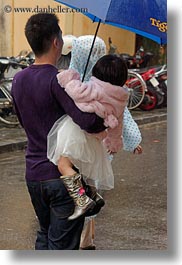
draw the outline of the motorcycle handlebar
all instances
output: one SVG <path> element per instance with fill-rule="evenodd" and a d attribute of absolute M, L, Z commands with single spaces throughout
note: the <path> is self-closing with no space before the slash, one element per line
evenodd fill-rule
<path fill-rule="evenodd" d="M 19 67 L 23 69 L 27 67 L 28 65 L 29 64 L 25 64 L 17 62 L 14 58 L 2 57 L 0 57 L 0 68 L 1 74 L 5 72 L 8 67 L 11 66 L 15 69 Z"/>

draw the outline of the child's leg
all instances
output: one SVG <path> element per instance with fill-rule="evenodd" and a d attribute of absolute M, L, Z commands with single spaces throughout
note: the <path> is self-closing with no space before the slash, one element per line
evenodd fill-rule
<path fill-rule="evenodd" d="M 95 233 L 94 222 L 94 218 L 92 218 L 92 219 L 86 222 L 85 221 L 84 227 L 82 231 L 80 243 L 80 249 L 85 250 L 94 250 L 95 248 L 94 241 Z"/>
<path fill-rule="evenodd" d="M 63 156 L 61 157 L 60 158 L 58 162 L 58 168 L 61 174 L 65 176 L 71 176 L 77 173 L 72 167 L 73 167 L 73 165 L 69 159 L 70 158 L 64 157 Z"/>
<path fill-rule="evenodd" d="M 59 158 L 58 167 L 62 175 L 61 178 L 63 181 L 69 193 L 69 194 L 73 199 L 75 204 L 75 208 L 74 213 L 67 219 L 71 220 L 75 219 L 84 214 L 90 209 L 94 207 L 95 206 L 95 202 L 90 198 L 86 195 L 85 190 L 83 187 L 81 174 L 79 174 L 72 168 L 73 166 L 71 162 L 68 158 L 64 157 Z"/>

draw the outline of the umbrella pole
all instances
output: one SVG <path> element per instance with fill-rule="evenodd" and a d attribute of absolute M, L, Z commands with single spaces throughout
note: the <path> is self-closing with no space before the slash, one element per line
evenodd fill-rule
<path fill-rule="evenodd" d="M 102 20 L 99 20 L 96 30 L 92 44 L 89 54 L 85 68 L 84 73 L 82 78 L 82 82 L 83 82 L 85 77 L 88 65 L 90 58 L 94 45 L 95 41 L 99 28 L 101 21 Z"/>

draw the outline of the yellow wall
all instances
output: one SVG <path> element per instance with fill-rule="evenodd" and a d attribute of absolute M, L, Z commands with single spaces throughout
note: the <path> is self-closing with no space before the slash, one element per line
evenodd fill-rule
<path fill-rule="evenodd" d="M 107 49 L 109 49 L 108 44 L 108 38 L 111 37 L 113 44 L 117 46 L 118 51 L 121 53 L 128 53 L 132 54 L 134 53 L 135 45 L 135 34 L 131 32 L 112 26 L 104 24 L 101 24 L 98 32 L 98 36 L 102 38 L 105 42 L 107 46 Z M 85 16 L 81 14 L 73 14 L 73 27 L 72 25 L 74 35 L 77 36 L 89 34 L 94 34 L 97 26 L 97 23 L 93 23 L 90 19 Z"/>
<path fill-rule="evenodd" d="M 89 34 L 94 34 L 97 24 L 92 22 L 91 20 L 86 17 L 82 14 L 76 13 L 64 13 L 60 11 L 64 6 L 52 0 L 33 0 L 29 1 L 21 0 L 0 0 L 0 56 L 16 56 L 22 50 L 26 49 L 30 50 L 29 46 L 24 35 L 24 29 L 27 19 L 34 13 L 40 12 L 42 8 L 49 8 L 49 10 L 59 7 L 59 12 L 56 13 L 60 20 L 60 26 L 63 32 L 63 35 L 68 34 L 72 34 L 76 36 L 84 35 Z M 108 47 L 108 37 L 111 37 L 114 45 L 116 45 L 120 53 L 128 53 L 133 54 L 135 45 L 135 34 L 112 26 L 101 24 L 98 34 L 105 42 Z M 22 12 L 22 8 L 31 8 L 34 10 L 31 12 L 27 12 L 31 10 L 27 9 Z M 19 8 L 19 12 L 15 12 L 15 8 Z"/>
<path fill-rule="evenodd" d="M 13 22 L 13 17 L 11 13 L 10 15 L 4 12 L 4 6 L 6 6 L 6 4 L 11 5 L 12 3 L 12 1 L 8 1 L 0 0 L 1 1 L 0 4 L 0 56 L 12 55 L 12 48 L 13 30 L 13 26 L 12 28 Z"/>

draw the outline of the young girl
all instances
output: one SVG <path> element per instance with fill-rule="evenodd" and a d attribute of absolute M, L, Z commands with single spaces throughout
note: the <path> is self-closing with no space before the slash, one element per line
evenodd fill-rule
<path fill-rule="evenodd" d="M 93 135 L 87 133 L 83 131 L 67 116 L 63 119 L 56 122 L 49 134 L 48 139 L 48 157 L 53 163 L 57 164 L 60 171 L 63 176 L 61 177 L 70 192 L 70 194 L 74 199 L 76 207 L 73 215 L 68 219 L 73 219 L 84 213 L 93 205 L 93 201 L 87 197 L 83 189 L 79 174 L 76 173 L 72 167 L 72 164 L 77 167 L 82 174 L 86 176 L 86 182 L 90 185 L 97 187 L 104 190 L 113 188 L 114 184 L 114 179 L 111 164 L 108 158 L 108 152 L 114 153 L 119 151 L 122 146 L 122 135 L 121 137 L 122 128 L 123 112 L 128 100 L 128 90 L 124 85 L 127 79 L 127 68 L 125 62 L 117 56 L 113 55 L 106 55 L 99 59 L 93 68 L 92 73 L 93 75 L 89 81 L 85 83 L 81 83 L 79 74 L 75 70 L 71 69 L 62 72 L 58 74 L 58 82 L 65 90 L 74 101 L 77 106 L 83 111 L 88 112 L 94 112 L 104 119 L 104 123 L 107 128 L 104 132 Z"/>

